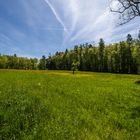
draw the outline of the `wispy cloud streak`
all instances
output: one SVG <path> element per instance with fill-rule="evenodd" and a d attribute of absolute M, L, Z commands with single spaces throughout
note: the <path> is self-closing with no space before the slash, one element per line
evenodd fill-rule
<path fill-rule="evenodd" d="M 116 27 L 117 23 L 117 20 L 118 16 L 111 13 L 109 7 L 109 1 L 105 0 L 101 1 L 97 0 L 86 0 L 88 1 L 82 0 L 63 0 L 59 1 L 53 0 L 51 5 L 48 0 L 45 0 L 50 6 L 52 10 L 56 16 L 58 20 L 63 26 L 64 28 L 69 29 L 64 35 L 64 37 L 63 44 L 81 42 L 79 41 L 83 42 L 83 40 L 88 41 L 86 42 L 93 40 L 97 41 L 100 37 L 104 38 L 108 42 L 114 37 L 112 36 L 117 28 L 118 30 L 121 28 L 121 29 L 125 28 L 123 25 L 123 27 Z M 127 31 L 129 32 L 129 28 Z M 115 3 L 114 6 L 116 5 Z"/>
<path fill-rule="evenodd" d="M 64 31 L 68 32 L 67 31 L 67 29 L 65 25 L 61 19 L 58 14 L 55 10 L 53 6 L 49 1 L 50 0 L 44 0 L 49 6 L 54 14 L 56 18 L 62 26 L 64 29 Z"/>

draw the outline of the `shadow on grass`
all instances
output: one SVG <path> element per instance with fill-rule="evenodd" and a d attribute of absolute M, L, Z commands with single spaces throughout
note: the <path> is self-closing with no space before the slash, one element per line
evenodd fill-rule
<path fill-rule="evenodd" d="M 133 119 L 140 118 L 140 106 L 138 106 L 133 108 L 132 107 L 132 111 L 131 118 Z"/>
<path fill-rule="evenodd" d="M 134 82 L 136 83 L 134 84 L 139 84 L 140 86 L 140 80 L 138 80 Z"/>

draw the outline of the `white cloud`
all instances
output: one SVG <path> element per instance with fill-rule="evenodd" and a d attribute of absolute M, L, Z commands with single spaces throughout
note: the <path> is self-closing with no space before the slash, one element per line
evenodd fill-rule
<path fill-rule="evenodd" d="M 120 27 L 115 26 L 117 25 L 117 20 L 118 16 L 110 12 L 109 5 L 109 1 L 107 0 L 101 0 L 103 1 L 95 0 L 51 0 L 51 5 L 49 1 L 50 0 L 45 0 L 50 6 L 55 15 L 58 20 L 64 28 L 64 39 L 63 44 L 67 43 L 71 43 L 87 41 L 87 42 L 93 40 L 97 41 L 100 37 L 104 38 L 108 42 L 114 37 L 112 36 L 117 28 L 119 31 Z M 114 8 L 118 3 L 114 2 L 113 4 Z M 66 32 L 65 34 L 65 29 L 67 29 Z M 120 28 L 124 28 L 124 26 Z M 127 31 L 129 32 L 129 28 Z"/>
<path fill-rule="evenodd" d="M 39 54 L 45 54 L 50 52 L 53 53 L 57 51 L 63 51 L 67 48 L 74 47 L 72 46 L 76 44 L 95 41 L 97 43 L 100 38 L 104 38 L 106 43 L 119 41 L 125 39 L 126 35 L 130 33 L 135 36 L 140 28 L 140 22 L 139 18 L 138 18 L 123 26 L 116 27 L 118 20 L 118 15 L 110 12 L 109 5 L 109 0 L 35 0 L 37 1 L 31 0 L 25 0 L 21 1 L 17 1 L 19 2 L 15 4 L 16 9 L 7 4 L 7 9 L 9 9 L 9 13 L 11 13 L 11 22 L 5 14 L 5 20 L 1 20 L 1 30 L 2 30 L 0 35 L 2 43 L 0 45 L 4 47 L 1 50 L 5 47 L 5 52 L 11 52 L 16 52 L 19 54 L 34 54 L 36 57 Z M 4 46 L 13 46 L 9 49 Z M 114 2 L 113 6 L 116 7 L 115 4 Z"/>
<path fill-rule="evenodd" d="M 101 34 L 104 33 L 106 37 L 108 37 L 110 34 L 113 27 L 112 17 L 110 15 L 109 10 L 107 7 L 108 5 L 106 0 L 105 1 L 91 0 L 86 1 L 84 0 L 51 0 L 51 3 L 49 0 L 45 0 L 50 7 L 59 22 L 60 22 L 64 29 L 64 32 L 67 31 L 64 35 L 64 43 L 68 42 L 66 41 L 74 42 L 78 40 L 83 40 L 81 39 L 87 40 L 87 41 L 92 39 L 93 40 L 100 37 Z M 106 36 L 107 35 L 108 33 L 108 36 Z"/>

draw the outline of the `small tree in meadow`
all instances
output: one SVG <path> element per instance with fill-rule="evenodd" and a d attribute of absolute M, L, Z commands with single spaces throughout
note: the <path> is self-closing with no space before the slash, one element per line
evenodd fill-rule
<path fill-rule="evenodd" d="M 72 64 L 72 68 L 70 69 L 73 71 L 73 75 L 75 71 L 78 70 L 80 64 L 77 60 L 77 62 L 73 62 Z"/>

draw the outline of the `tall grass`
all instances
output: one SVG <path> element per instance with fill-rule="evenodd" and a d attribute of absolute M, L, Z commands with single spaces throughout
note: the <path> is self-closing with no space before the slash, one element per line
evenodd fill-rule
<path fill-rule="evenodd" d="M 0 70 L 0 139 L 7 140 L 15 139 L 30 140 L 101 140 L 140 140 L 140 85 L 134 83 L 135 81 L 140 79 L 140 75 L 126 75 L 114 74 L 98 73 L 78 72 L 74 75 L 68 71 L 27 71 L 5 70 Z"/>

